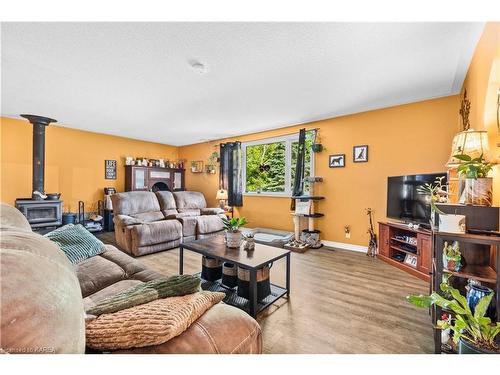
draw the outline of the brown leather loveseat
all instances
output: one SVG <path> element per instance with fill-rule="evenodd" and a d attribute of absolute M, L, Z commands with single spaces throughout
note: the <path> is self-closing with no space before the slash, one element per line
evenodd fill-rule
<path fill-rule="evenodd" d="M 121 249 L 134 256 L 144 255 L 177 247 L 180 243 L 215 235 L 223 230 L 223 223 L 221 219 L 224 215 L 223 210 L 216 208 L 207 208 L 206 200 L 202 193 L 191 191 L 172 192 L 166 191 L 153 192 L 133 191 L 129 192 L 118 193 L 112 196 L 114 213 L 115 233 L 116 240 Z"/>

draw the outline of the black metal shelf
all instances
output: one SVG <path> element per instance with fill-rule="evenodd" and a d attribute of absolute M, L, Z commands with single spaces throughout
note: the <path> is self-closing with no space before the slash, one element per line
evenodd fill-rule
<path fill-rule="evenodd" d="M 226 304 L 234 306 L 243 310 L 249 314 L 249 300 L 245 298 L 238 296 L 236 288 L 229 288 L 223 285 L 222 284 L 220 279 L 216 281 L 208 281 L 201 278 L 201 287 L 203 290 L 217 292 L 222 292 L 226 294 L 226 296 L 223 300 Z M 271 294 L 264 299 L 257 302 L 257 313 L 262 311 L 279 299 L 287 294 L 287 290 L 286 289 L 271 283 Z M 200 274 L 196 275 L 200 277 Z"/>
<path fill-rule="evenodd" d="M 320 213 L 314 213 L 312 214 L 299 214 L 298 216 L 306 217 L 311 218 L 317 218 L 324 217 L 324 214 Z"/>

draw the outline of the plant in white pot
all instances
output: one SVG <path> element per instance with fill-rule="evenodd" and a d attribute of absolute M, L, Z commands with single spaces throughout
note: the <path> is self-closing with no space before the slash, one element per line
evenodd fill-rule
<path fill-rule="evenodd" d="M 232 248 L 239 248 L 242 242 L 243 236 L 239 228 L 246 224 L 248 222 L 244 216 L 240 218 L 233 218 L 229 219 L 225 218 L 222 219 L 226 233 L 226 243 L 227 247 Z"/>
<path fill-rule="evenodd" d="M 442 177 L 437 177 L 433 184 L 429 183 L 425 183 L 417 188 L 417 193 L 428 196 L 428 201 L 430 208 L 430 218 L 432 227 L 435 228 L 436 226 L 435 220 L 436 218 L 436 213 L 443 215 L 447 215 L 437 207 L 437 203 L 446 203 L 448 200 L 448 195 L 447 188 L 443 181 L 445 177 Z"/>
<path fill-rule="evenodd" d="M 481 153 L 480 157 L 474 158 L 465 154 L 458 154 L 453 157 L 462 161 L 462 162 L 457 168 L 458 173 L 466 178 L 465 183 L 465 204 L 469 204 L 483 206 L 492 206 L 492 189 L 493 181 L 492 177 L 488 177 L 489 172 L 492 170 L 493 164 L 486 161 Z"/>

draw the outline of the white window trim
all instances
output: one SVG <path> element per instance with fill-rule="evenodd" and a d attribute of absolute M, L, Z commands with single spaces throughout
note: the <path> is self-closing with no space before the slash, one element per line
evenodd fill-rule
<path fill-rule="evenodd" d="M 291 146 L 293 142 L 298 142 L 299 139 L 298 134 L 289 135 L 266 138 L 258 140 L 246 142 L 242 142 L 241 146 L 242 148 L 242 167 L 243 195 L 248 196 L 280 197 L 290 198 L 292 196 L 291 179 L 291 161 L 292 157 L 291 150 Z M 273 143 L 278 142 L 285 142 L 285 192 L 246 192 L 246 149 L 248 146 L 252 146 Z M 311 176 L 314 176 L 314 152 L 311 152 Z"/>

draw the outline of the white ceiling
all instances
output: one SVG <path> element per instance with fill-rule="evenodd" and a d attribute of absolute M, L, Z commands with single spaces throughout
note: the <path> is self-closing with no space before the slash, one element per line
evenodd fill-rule
<path fill-rule="evenodd" d="M 2 23 L 1 115 L 17 118 L 20 113 L 31 113 L 55 118 L 64 126 L 174 145 L 184 145 L 354 113 L 459 93 L 476 44 L 484 25 L 480 23 Z M 205 65 L 207 72 L 200 75 L 189 64 L 198 61 Z"/>

